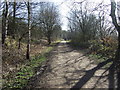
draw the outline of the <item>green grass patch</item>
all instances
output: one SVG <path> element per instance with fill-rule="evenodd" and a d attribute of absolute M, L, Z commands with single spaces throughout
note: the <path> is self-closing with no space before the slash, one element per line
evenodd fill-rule
<path fill-rule="evenodd" d="M 90 54 L 89 56 L 90 58 L 95 59 L 95 63 L 97 64 L 102 62 L 108 59 L 108 58 L 101 56 L 103 55 L 95 54 Z"/>
<path fill-rule="evenodd" d="M 57 40 L 55 41 L 50 44 L 51 46 L 55 46 L 57 44 L 61 42 L 61 40 Z"/>
<path fill-rule="evenodd" d="M 49 47 L 42 53 L 45 54 L 46 54 L 50 52 L 53 48 L 54 47 Z"/>
<path fill-rule="evenodd" d="M 8 78 L 7 82 L 4 84 L 3 88 L 21 88 L 21 89 L 26 86 L 30 78 L 34 76 L 35 74 L 35 68 L 39 67 L 42 63 L 43 62 L 46 60 L 47 60 L 47 56 L 46 55 L 54 48 L 52 47 L 47 47 L 42 54 L 39 55 L 34 57 L 28 62 L 27 63 L 27 64 L 20 68 L 20 70 L 16 73 L 15 73 L 13 78 Z"/>
<path fill-rule="evenodd" d="M 105 57 L 101 56 L 103 55 L 95 54 L 89 54 L 91 55 L 87 55 L 94 60 L 96 64 L 98 64 L 107 60 L 109 58 Z M 111 62 L 110 62 L 106 64 L 103 68 L 107 68 L 113 63 Z"/>

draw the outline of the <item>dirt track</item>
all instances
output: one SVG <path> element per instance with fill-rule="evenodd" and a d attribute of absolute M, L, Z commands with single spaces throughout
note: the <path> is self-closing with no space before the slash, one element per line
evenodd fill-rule
<path fill-rule="evenodd" d="M 107 62 L 102 63 L 97 65 L 94 64 L 94 60 L 92 60 L 86 56 L 81 52 L 73 49 L 67 45 L 65 41 L 62 41 L 58 46 L 52 53 L 52 55 L 48 64 L 47 70 L 38 78 L 37 79 L 36 84 L 35 82 L 35 87 L 38 88 L 108 88 L 108 75 L 107 77 L 108 72 L 107 72 L 102 75 L 101 74 L 106 70 L 102 68 Z M 99 79 L 100 77 L 100 81 Z"/>

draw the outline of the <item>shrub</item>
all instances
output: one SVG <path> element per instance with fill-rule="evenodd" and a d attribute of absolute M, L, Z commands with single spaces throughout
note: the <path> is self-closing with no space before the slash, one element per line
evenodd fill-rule
<path fill-rule="evenodd" d="M 103 56 L 110 58 L 114 56 L 117 45 L 117 41 L 114 39 L 110 37 L 108 38 L 107 36 L 106 38 L 95 40 L 88 41 L 90 42 L 90 49 L 92 53 L 97 54 L 101 54 Z"/>

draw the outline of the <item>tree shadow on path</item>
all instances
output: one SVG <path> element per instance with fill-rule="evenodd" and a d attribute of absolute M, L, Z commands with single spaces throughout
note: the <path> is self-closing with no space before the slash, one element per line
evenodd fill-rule
<path fill-rule="evenodd" d="M 73 87 L 69 90 L 73 90 L 74 88 L 81 89 L 83 86 L 84 85 L 94 76 L 95 72 L 104 66 L 108 63 L 112 61 L 112 59 L 109 59 L 105 61 L 98 64 L 97 66 L 90 70 L 86 71 L 86 73 Z"/>

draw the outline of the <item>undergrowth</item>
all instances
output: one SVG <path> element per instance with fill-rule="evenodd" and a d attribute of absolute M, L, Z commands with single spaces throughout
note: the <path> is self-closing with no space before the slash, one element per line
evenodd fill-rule
<path fill-rule="evenodd" d="M 105 61 L 109 59 L 109 58 L 101 56 L 103 55 L 97 54 L 89 54 L 88 56 L 92 59 L 94 60 L 95 64 L 98 64 Z M 107 68 L 113 63 L 111 62 L 110 62 L 106 64 L 103 68 Z"/>
<path fill-rule="evenodd" d="M 46 60 L 47 60 L 47 55 L 53 48 L 54 47 L 49 47 L 45 49 L 43 53 L 37 56 L 31 58 L 33 59 L 29 60 L 29 62 L 27 62 L 27 64 L 21 67 L 19 71 L 16 73 L 14 73 L 13 78 L 8 78 L 4 84 L 3 87 L 3 88 L 7 89 L 5 88 L 21 88 L 21 89 L 26 86 L 30 78 L 34 76 L 35 74 L 35 68 L 40 66 L 42 63 L 43 62 Z"/>

